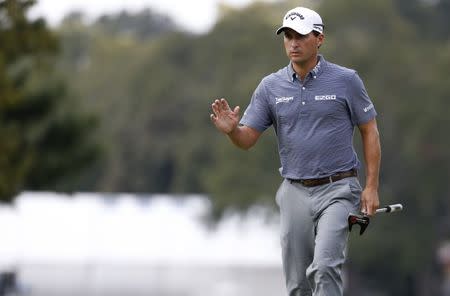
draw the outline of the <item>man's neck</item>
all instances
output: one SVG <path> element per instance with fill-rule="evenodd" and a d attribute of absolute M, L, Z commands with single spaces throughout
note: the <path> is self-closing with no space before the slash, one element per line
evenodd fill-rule
<path fill-rule="evenodd" d="M 319 60 L 319 58 L 317 55 L 309 60 L 308 60 L 303 63 L 296 63 L 292 62 L 292 65 L 293 69 L 302 81 L 303 81 L 308 74 L 317 64 Z"/>

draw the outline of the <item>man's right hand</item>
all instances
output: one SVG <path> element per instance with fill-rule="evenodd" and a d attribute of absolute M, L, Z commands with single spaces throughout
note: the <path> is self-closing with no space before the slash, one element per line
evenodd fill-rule
<path fill-rule="evenodd" d="M 240 107 L 236 106 L 233 111 L 229 106 L 228 102 L 223 98 L 219 100 L 217 98 L 212 105 L 212 110 L 214 114 L 210 115 L 212 121 L 218 130 L 226 134 L 228 134 L 235 130 L 238 125 L 239 121 L 239 115 Z"/>

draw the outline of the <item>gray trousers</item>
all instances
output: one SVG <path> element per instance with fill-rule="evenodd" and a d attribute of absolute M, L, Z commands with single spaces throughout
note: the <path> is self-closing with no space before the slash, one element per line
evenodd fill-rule
<path fill-rule="evenodd" d="M 359 212 L 361 188 L 357 177 L 350 177 L 329 184 L 313 187 L 305 187 L 297 183 L 284 180 L 277 192 L 276 201 L 280 209 L 281 246 L 282 252 L 283 267 L 287 290 L 289 296 L 343 296 L 342 267 L 345 261 L 348 237 L 348 228 L 347 219 L 349 212 Z"/>

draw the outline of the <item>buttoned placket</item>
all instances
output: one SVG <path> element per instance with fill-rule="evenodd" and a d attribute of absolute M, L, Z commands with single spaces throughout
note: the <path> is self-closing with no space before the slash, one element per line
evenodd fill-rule
<path fill-rule="evenodd" d="M 300 99 L 301 103 L 303 106 L 306 105 L 307 102 L 306 93 L 307 86 L 305 85 L 309 84 L 308 82 L 313 79 L 314 81 L 317 77 L 317 74 L 313 71 L 311 71 L 305 78 L 303 82 L 299 79 L 298 75 L 296 73 L 295 76 L 296 80 L 297 80 L 300 87 Z"/>

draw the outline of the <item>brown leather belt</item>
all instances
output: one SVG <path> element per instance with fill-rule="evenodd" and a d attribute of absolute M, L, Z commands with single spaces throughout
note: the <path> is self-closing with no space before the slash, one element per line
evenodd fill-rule
<path fill-rule="evenodd" d="M 352 177 L 356 177 L 357 175 L 357 170 L 355 169 L 351 169 L 351 170 L 343 172 L 339 172 L 332 175 L 328 177 L 313 179 L 287 179 L 291 182 L 298 183 L 306 187 L 313 187 L 330 183 L 338 181 L 345 178 Z"/>

